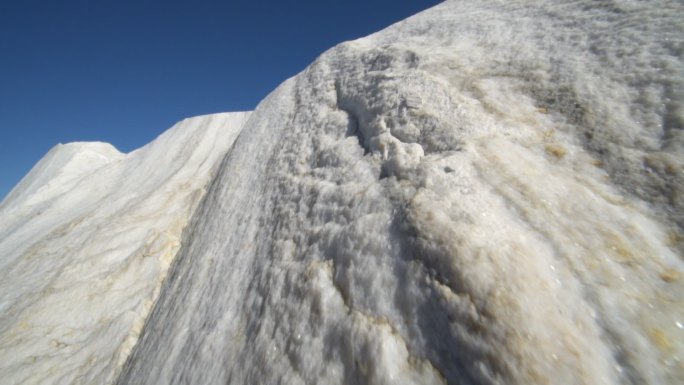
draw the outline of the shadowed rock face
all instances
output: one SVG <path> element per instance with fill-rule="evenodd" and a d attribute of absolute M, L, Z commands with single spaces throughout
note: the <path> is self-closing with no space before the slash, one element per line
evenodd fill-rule
<path fill-rule="evenodd" d="M 684 382 L 683 215 L 684 7 L 679 1 L 634 2 L 630 1 L 467 1 L 449 1 L 378 33 L 331 49 L 296 77 L 286 81 L 239 123 L 240 135 L 227 151 L 196 210 L 190 210 L 172 265 L 155 302 L 130 356 L 126 350 L 111 371 L 119 384 L 247 384 L 252 383 L 343 384 L 678 384 Z"/>
<path fill-rule="evenodd" d="M 189 230 L 159 300 L 118 382 L 122 383 L 335 383 L 606 384 L 679 383 L 684 379 L 681 234 L 682 149 L 679 136 L 682 126 L 682 4 L 675 2 L 458 2 L 447 2 L 374 35 L 333 48 L 295 78 L 288 80 L 256 109 L 223 164 Z"/>

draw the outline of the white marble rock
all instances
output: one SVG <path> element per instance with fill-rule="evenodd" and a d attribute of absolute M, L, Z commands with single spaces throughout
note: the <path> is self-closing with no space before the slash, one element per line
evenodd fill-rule
<path fill-rule="evenodd" d="M 140 188 L 120 186 L 141 213 L 92 224 L 87 234 L 79 230 L 80 203 L 69 200 L 69 180 L 48 181 L 55 170 L 22 187 L 0 205 L 0 352 L 0 378 L 17 378 L 26 383 L 213 384 L 679 384 L 684 382 L 684 76 L 684 5 L 679 1 L 461 1 L 448 1 L 368 37 L 338 45 L 275 90 L 249 115 L 239 115 L 225 139 L 224 157 L 213 180 L 185 178 L 209 190 L 190 203 L 152 191 L 139 198 Z M 154 235 L 128 240 L 128 231 L 154 228 L 150 218 L 165 212 L 163 201 L 180 208 L 173 234 L 174 246 L 145 263 L 144 250 L 158 250 Z M 58 211 L 74 225 L 48 227 L 27 210 L 22 198 L 46 189 L 45 213 Z M 78 150 L 107 166 L 122 156 L 98 143 Z M 91 181 L 83 184 L 92 191 L 77 200 L 109 199 L 109 189 Z M 191 149 L 185 136 L 164 143 Z M 159 161 L 145 178 L 167 169 Z M 101 345 L 114 336 L 123 338 L 118 346 Z M 56 264 L 31 262 L 48 254 Z M 95 205 L 92 212 L 104 218 L 105 205 Z M 28 239 L 36 240 L 43 251 L 37 255 Z"/>
<path fill-rule="evenodd" d="M 12 191 L 0 205 L 0 384 L 111 384 L 127 358 L 158 295 L 166 273 L 181 244 L 182 232 L 217 170 L 223 156 L 233 142 L 249 113 L 229 113 L 186 119 L 143 148 L 124 155 L 106 143 L 73 143 L 55 146 Z"/>

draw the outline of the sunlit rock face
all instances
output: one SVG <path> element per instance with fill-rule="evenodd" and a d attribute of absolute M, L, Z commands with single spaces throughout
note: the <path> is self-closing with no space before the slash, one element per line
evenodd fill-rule
<path fill-rule="evenodd" d="M 269 96 L 251 116 L 198 212 L 143 335 L 120 378 L 120 383 L 270 383 L 673 384 L 684 382 L 684 309 L 682 305 L 682 161 L 684 12 L 681 2 L 602 2 L 450 1 L 369 37 L 337 46 Z"/>
<path fill-rule="evenodd" d="M 111 384 L 131 350 L 156 299 L 169 266 L 180 246 L 182 231 L 203 196 L 225 153 L 232 144 L 248 114 L 234 113 L 188 119 L 176 125 L 147 146 L 128 154 L 122 154 L 110 145 L 102 143 L 73 143 L 56 146 L 41 160 L 0 205 L 0 384 Z"/>
<path fill-rule="evenodd" d="M 104 379 L 122 384 L 432 384 L 679 384 L 684 382 L 684 261 L 684 5 L 678 1 L 465 1 L 449 1 L 371 36 L 337 46 L 270 94 L 245 121 L 196 210 L 189 210 L 164 283 L 145 297 L 123 287 L 118 296 L 155 301 L 150 315 L 130 332 L 125 349 L 105 350 L 74 330 L 74 336 L 96 356 L 92 361 L 64 361 L 61 366 L 109 365 L 112 374 Z M 0 347 L 6 356 L 18 345 L 30 353 L 48 341 L 37 326 L 0 320 Z M 16 297 L 40 275 L 23 274 L 3 286 L 2 295 Z M 83 273 L 54 279 L 57 285 L 96 285 L 98 279 Z M 54 312 L 42 325 L 57 331 L 70 321 Z M 128 282 L 149 284 L 143 270 L 134 270 Z M 38 365 L 48 382 L 66 382 Z M 112 230 L 105 222 L 92 236 L 109 236 Z M 20 370 L 1 362 L 0 375 Z M 112 326 L 122 307 L 109 307 Z M 73 255 L 56 249 L 55 255 L 68 262 Z M 91 252 L 88 259 L 97 262 L 106 257 Z M 80 233 L 66 227 L 65 240 Z M 35 289 L 31 298 L 50 298 Z M 76 309 L 86 305 L 65 301 Z M 30 261 L 26 252 L 16 260 Z"/>

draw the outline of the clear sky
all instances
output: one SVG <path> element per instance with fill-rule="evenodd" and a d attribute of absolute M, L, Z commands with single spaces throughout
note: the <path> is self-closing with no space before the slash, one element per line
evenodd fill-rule
<path fill-rule="evenodd" d="M 242 0 L 96 0 L 30 0 L 0 1 L 0 200 L 53 145 L 74 141 L 106 141 L 125 153 L 142 146 L 184 117 L 216 112 L 250 110 L 282 81 L 302 70 L 322 52 L 340 42 L 364 36 L 436 4 L 439 0 L 374 0 L 265 2 Z"/>

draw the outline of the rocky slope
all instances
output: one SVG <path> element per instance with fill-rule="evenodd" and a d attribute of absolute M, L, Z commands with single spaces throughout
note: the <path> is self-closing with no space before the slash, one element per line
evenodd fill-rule
<path fill-rule="evenodd" d="M 205 192 L 205 188 L 216 172 L 222 157 L 232 144 L 248 114 L 234 113 L 186 119 L 146 146 L 129 154 L 122 154 L 106 143 L 74 143 L 56 146 L 41 160 L 0 205 L 0 384 L 111 384 L 128 356 L 156 299 L 171 262 L 179 249 L 182 232 Z"/>
<path fill-rule="evenodd" d="M 194 220 L 166 286 L 119 383 L 314 383 L 639 384 L 680 383 L 684 378 L 682 224 L 683 30 L 684 10 L 679 2 L 638 3 L 629 1 L 511 2 L 454 1 L 445 3 L 369 37 L 334 47 L 294 79 L 287 81 L 254 111 Z"/>
<path fill-rule="evenodd" d="M 546 384 L 676 384 L 684 382 L 684 261 L 684 6 L 679 1 L 449 1 L 368 37 L 336 46 L 268 96 L 236 130 L 242 128 L 195 211 L 186 206 L 183 236 L 163 261 L 174 260 L 162 286 L 155 273 L 153 284 L 137 268 L 126 281 L 147 285 L 148 293 L 134 298 L 157 299 L 129 356 L 146 310 L 137 311 L 122 348 L 103 350 L 93 343 L 94 361 L 79 361 L 78 368 L 108 367 L 107 377 L 77 377 L 85 383 L 101 378 L 123 384 L 369 383 Z M 34 353 L 40 328 L 0 318 L 0 354 L 17 346 Z M 22 273 L 0 291 L 13 296 L 40 276 Z M 59 285 L 93 281 L 81 273 L 54 280 Z M 46 327 L 58 331 L 66 321 L 53 313 Z M 91 236 L 109 236 L 113 230 L 104 222 Z M 94 263 L 108 258 L 86 250 L 81 255 Z M 20 372 L 23 364 L 9 367 L 4 361 L 0 374 Z M 46 370 L 39 375 L 54 382 L 68 382 Z M 59 250 L 52 257 L 68 261 L 74 256 Z M 139 205 L 145 219 L 151 211 L 146 201 Z M 20 252 L 15 260 L 30 261 L 29 251 Z M 66 241 L 75 231 L 67 226 L 61 233 Z M 31 288 L 34 298 L 44 298 L 44 293 Z M 122 369 L 106 360 L 126 361 Z M 4 331 L 8 324 L 25 334 Z M 173 144 L 192 148 L 179 137 Z M 105 159 L 119 156 L 100 149 Z M 56 351 L 68 350 L 57 340 Z M 48 359 L 37 356 L 34 366 Z"/>

